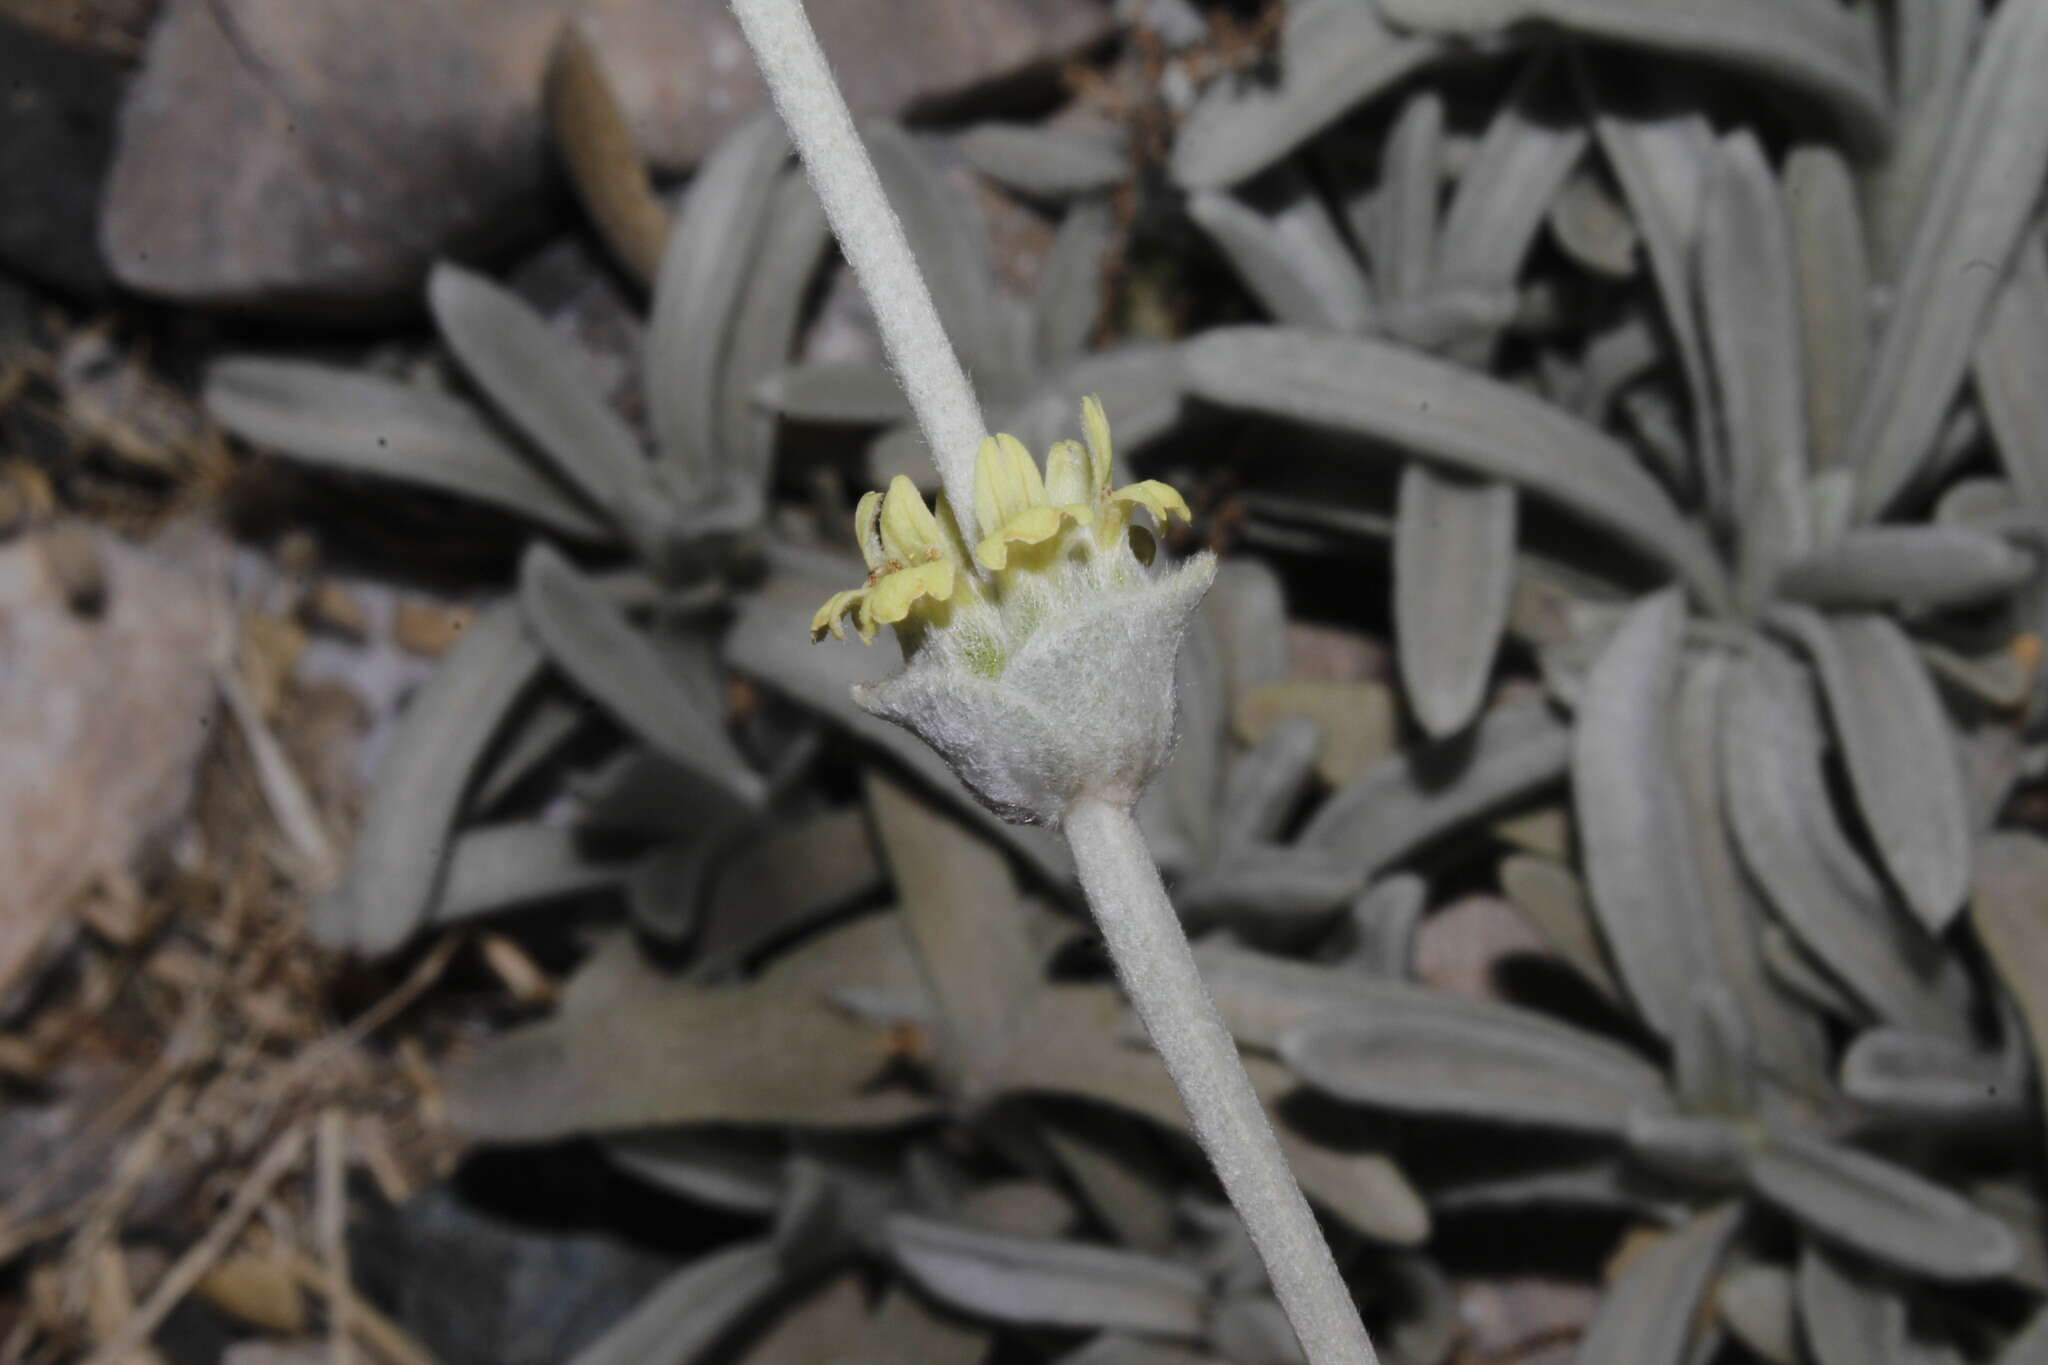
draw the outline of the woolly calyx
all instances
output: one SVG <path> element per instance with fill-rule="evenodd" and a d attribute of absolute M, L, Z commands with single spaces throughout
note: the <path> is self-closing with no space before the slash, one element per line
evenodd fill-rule
<path fill-rule="evenodd" d="M 1081 796 L 1129 805 L 1169 756 L 1174 738 L 1176 657 L 1188 620 L 1214 577 L 1214 556 L 1204 553 L 1176 566 L 1153 563 L 1153 537 L 1130 520 L 1140 506 L 1159 520 L 1189 513 L 1178 492 L 1156 480 L 1111 489 L 1109 431 L 1098 399 L 1082 404 L 1086 448 L 1070 440 L 1054 446 L 1043 472 L 1013 436 L 990 437 L 977 453 L 974 514 L 984 536 L 969 555 L 943 500 L 930 512 L 905 478 L 863 499 L 855 524 L 870 570 L 868 584 L 830 598 L 813 622 L 814 637 L 841 632 L 850 614 L 865 641 L 883 624 L 894 625 L 908 662 L 903 673 L 854 693 L 863 707 L 918 734 L 942 755 L 984 803 L 1008 820 L 1051 825 Z"/>

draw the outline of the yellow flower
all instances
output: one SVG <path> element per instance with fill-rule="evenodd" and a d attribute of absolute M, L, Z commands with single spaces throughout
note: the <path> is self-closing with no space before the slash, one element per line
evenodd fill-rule
<path fill-rule="evenodd" d="M 934 514 L 907 476 L 894 477 L 886 494 L 869 492 L 860 500 L 855 517 L 856 537 L 870 572 L 865 586 L 834 594 L 814 616 L 811 627 L 814 640 L 829 631 L 837 638 L 844 639 L 843 618 L 851 612 L 862 640 L 870 643 L 880 626 L 903 623 L 922 602 L 946 603 L 966 579 L 957 549 L 958 535 L 941 499 L 939 516 Z"/>

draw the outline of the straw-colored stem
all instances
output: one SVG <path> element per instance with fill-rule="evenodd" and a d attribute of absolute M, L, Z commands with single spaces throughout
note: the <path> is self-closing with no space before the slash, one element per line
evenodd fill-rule
<path fill-rule="evenodd" d="M 732 0 L 732 7 L 840 245 L 875 315 L 884 347 L 931 452 L 947 496 L 969 544 L 974 543 L 973 486 L 976 453 L 986 431 L 974 391 L 947 338 L 929 292 L 805 12 L 801 0 Z"/>

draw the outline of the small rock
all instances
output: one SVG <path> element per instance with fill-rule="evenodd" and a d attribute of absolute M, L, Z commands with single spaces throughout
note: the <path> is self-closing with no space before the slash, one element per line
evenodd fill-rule
<path fill-rule="evenodd" d="M 344 586 L 327 579 L 316 586 L 307 602 L 306 610 L 309 624 L 313 627 L 335 633 L 351 640 L 363 640 L 368 630 L 368 611 L 362 600 Z"/>
<path fill-rule="evenodd" d="M 428 657 L 438 657 L 450 650 L 475 619 L 475 609 L 415 600 L 401 602 L 397 605 L 393 622 L 393 638 L 400 647 L 411 653 Z"/>
<path fill-rule="evenodd" d="M 1520 954 L 1548 954 L 1548 946 L 1519 911 L 1506 901 L 1490 895 L 1475 895 L 1459 900 L 1426 918 L 1418 931 L 1415 952 L 1416 975 L 1425 984 L 1448 993 L 1475 998 L 1500 998 L 1494 983 L 1495 966 L 1505 957 Z"/>
<path fill-rule="evenodd" d="M 1292 621 L 1286 627 L 1289 677 L 1297 680 L 1344 682 L 1364 680 L 1385 681 L 1390 677 L 1388 652 L 1385 644 L 1355 631 L 1310 622 Z"/>
<path fill-rule="evenodd" d="M 0 183 L 11 187 L 0 199 L 0 263 L 52 288 L 83 298 L 97 298 L 106 292 L 107 273 L 94 242 L 101 188 L 113 150 L 115 117 L 126 74 L 111 57 L 0 19 Z"/>

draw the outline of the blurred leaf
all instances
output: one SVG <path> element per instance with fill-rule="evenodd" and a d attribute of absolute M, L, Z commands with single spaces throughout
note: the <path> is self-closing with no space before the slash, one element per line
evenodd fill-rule
<path fill-rule="evenodd" d="M 1795 147 L 1784 163 L 1782 192 L 1796 266 L 1808 445 L 1815 469 L 1826 469 L 1844 462 L 1847 427 L 1857 401 L 1871 335 L 1870 278 L 1859 206 L 1848 165 L 1838 152 L 1822 143 Z"/>
<path fill-rule="evenodd" d="M 1393 752 L 1397 725 L 1393 694 L 1386 684 L 1375 680 L 1354 681 L 1280 681 L 1257 684 L 1241 695 L 1232 721 L 1239 737 L 1254 744 L 1291 717 L 1314 722 L 1320 735 L 1316 769 L 1322 780 L 1333 787 L 1344 787 Z"/>
<path fill-rule="evenodd" d="M 1361 242 L 1369 242 L 1382 290 L 1389 302 L 1404 303 L 1419 299 L 1427 292 L 1435 273 L 1435 255 L 1443 175 L 1443 100 L 1440 92 L 1422 87 L 1405 100 L 1385 143 L 1380 189 L 1372 201 L 1374 233 L 1358 233 Z"/>
<path fill-rule="evenodd" d="M 1553 239 L 1578 265 L 1598 275 L 1623 280 L 1635 272 L 1641 232 L 1623 204 L 1611 194 L 1599 175 L 1582 165 L 1568 177 L 1549 205 L 1547 221 Z"/>
<path fill-rule="evenodd" d="M 1784 607 L 1774 614 L 1811 658 L 1818 672 L 1855 796 L 1884 866 L 1928 932 L 1939 935 L 1960 909 L 1970 874 L 1971 823 L 1954 740 L 1934 688 L 1905 634 L 1887 617 L 1870 612 L 1823 617 L 1809 609 Z"/>
<path fill-rule="evenodd" d="M 517 603 L 502 602 L 481 614 L 403 711 L 372 785 L 358 840 L 343 881 L 316 905 L 313 924 L 316 935 L 325 944 L 371 954 L 388 952 L 409 937 L 425 918 L 438 890 L 457 812 L 476 767 L 508 712 L 541 671 L 542 656 L 526 635 Z"/>
<path fill-rule="evenodd" d="M 623 1320 L 575 1356 L 569 1365 L 686 1365 L 700 1358 L 779 1288 L 783 1270 L 772 1246 L 764 1241 L 746 1241 L 708 1255 L 670 1276 Z"/>
<path fill-rule="evenodd" d="M 590 374 L 587 361 L 526 302 L 492 281 L 444 262 L 435 267 L 428 281 L 428 300 L 438 328 L 468 374 L 564 477 L 572 480 L 643 553 L 652 556 L 664 542 L 673 516 L 672 502 L 624 421 L 609 407 Z"/>
<path fill-rule="evenodd" d="M 1126 1114 L 1098 1106 L 1072 1106 L 1054 1112 L 1044 1106 L 1037 1129 L 1057 1163 L 1081 1193 L 1089 1208 L 1120 1244 L 1142 1250 L 1163 1251 L 1171 1245 L 1175 1233 L 1174 1184 L 1161 1153 L 1141 1123 Z"/>
<path fill-rule="evenodd" d="M 1709 604 L 1721 602 L 1726 588 L 1718 562 L 1696 529 L 1685 523 L 1659 487 L 1621 444 L 1563 412 L 1495 380 L 1371 338 L 1323 336 L 1280 328 L 1211 329 L 1185 346 L 1191 391 L 1220 404 L 1373 437 L 1419 459 L 1441 462 L 1471 475 L 1506 480 L 1557 502 L 1681 574 Z"/>
<path fill-rule="evenodd" d="M 2048 1310 L 2036 1309 L 2032 1316 L 2007 1343 L 1996 1359 L 1996 1365 L 2041 1365 L 2048 1360 Z"/>
<path fill-rule="evenodd" d="M 1673 1046 L 1675 1089 L 1681 1105 L 1689 1114 L 1737 1118 L 1749 1116 L 1756 1106 L 1759 1089 L 1749 1025 L 1732 994 L 1714 982 L 1696 982 L 1690 990 Z"/>
<path fill-rule="evenodd" d="M 1552 859 L 1517 853 L 1504 860 L 1500 869 L 1501 888 L 1509 900 L 1529 917 L 1551 947 L 1602 994 L 1619 1003 L 1622 997 L 1619 984 L 1614 978 L 1596 933 L 1585 889 L 1569 867 Z"/>
<path fill-rule="evenodd" d="M 1982 336 L 1994 300 L 2048 169 L 2048 85 L 2037 78 L 2048 61 L 2048 9 L 2023 4 L 2001 6 L 1987 27 L 1976 64 L 1941 154 L 1850 432 L 1849 448 L 1858 458 L 1858 510 L 1871 520 L 1891 506 L 1921 472 L 1960 381 Z"/>
<path fill-rule="evenodd" d="M 1415 463 L 1402 472 L 1394 546 L 1396 656 L 1409 702 L 1426 733 L 1440 739 L 1462 730 L 1479 712 L 1506 623 L 1514 578 L 1517 513 L 1514 489 L 1498 483 L 1471 483 Z"/>
<path fill-rule="evenodd" d="M 1640 1254 L 1608 1292 L 1579 1344 L 1576 1365 L 1679 1365 L 1687 1360 L 1698 1331 L 1699 1310 L 1741 1221 L 1741 1206 L 1729 1204 L 1699 1215 Z"/>
<path fill-rule="evenodd" d="M 718 437 L 720 465 L 738 507 L 745 509 L 764 504 L 773 470 L 778 418 L 761 410 L 753 395 L 756 386 L 787 363 L 829 233 L 822 207 L 800 169 L 783 170 L 766 208 L 766 221 L 728 338 L 719 389 Z"/>
<path fill-rule="evenodd" d="M 1950 1036 L 1887 1027 L 1868 1030 L 1858 1035 L 1842 1057 L 1841 1088 L 1851 1098 L 1881 1112 L 1925 1124 L 1997 1125 L 2023 1122 L 2027 1113 L 2027 1067 L 2018 1055 L 1988 1054 Z"/>
<path fill-rule="evenodd" d="M 456 839 L 449 853 L 445 874 L 428 916 L 431 923 L 444 924 L 521 906 L 621 885 L 634 865 L 628 860 L 592 856 L 576 829 L 534 821 L 520 820 L 466 830 Z"/>
<path fill-rule="evenodd" d="M 529 625 L 552 661 L 630 730 L 668 758 L 715 783 L 744 806 L 758 806 L 765 797 L 763 784 L 725 734 L 723 714 L 707 713 L 702 700 L 679 679 L 647 637 L 633 628 L 593 584 L 549 546 L 535 543 L 522 561 L 520 603 Z"/>
<path fill-rule="evenodd" d="M 1236 1365 L 1306 1365 L 1306 1361 L 1289 1320 L 1276 1298 L 1269 1293 L 1236 1293 L 1225 1296 L 1214 1306 L 1209 1337 L 1215 1348 Z"/>
<path fill-rule="evenodd" d="M 2004 989 L 2012 999 L 2024 1023 L 2039 1091 L 2043 1059 L 2048 1057 L 2048 843 L 2030 833 L 2000 832 L 1986 837 L 1978 848 L 1971 889 L 1970 920 Z"/>
<path fill-rule="evenodd" d="M 1439 53 L 1436 42 L 1402 36 L 1387 26 L 1375 6 L 1346 0 L 1299 0 L 1286 9 L 1279 45 L 1278 79 L 1269 82 L 1233 75 L 1211 82 L 1180 127 L 1169 162 L 1175 180 L 1188 190 L 1212 190 L 1235 184 L 1280 159 L 1350 109 L 1399 82 Z"/>
<path fill-rule="evenodd" d="M 984 1099 L 999 1079 L 1003 1056 L 1016 1044 L 1041 975 L 1006 861 L 996 849 L 885 775 L 871 772 L 865 784 L 867 802 L 920 963 L 943 1020 L 942 1045 L 968 1103 Z"/>
<path fill-rule="evenodd" d="M 1349 908 L 1355 939 L 1346 964 L 1364 973 L 1399 980 L 1408 978 L 1412 967 L 1415 936 L 1427 903 L 1427 884 L 1418 875 L 1403 873 L 1378 881 L 1354 897 Z"/>
<path fill-rule="evenodd" d="M 758 400 L 787 419 L 824 424 L 881 425 L 909 419 L 908 401 L 892 372 L 880 361 L 815 362 L 789 366 L 770 375 L 755 388 Z"/>
<path fill-rule="evenodd" d="M 1793 1276 L 1786 1268 L 1752 1261 L 1732 1269 L 1721 1278 L 1717 1298 L 1721 1318 L 1748 1349 L 1772 1365 L 1801 1365 L 1803 1357 L 1799 1342 L 1799 1328 Z"/>
<path fill-rule="evenodd" d="M 1366 325 L 1370 310 L 1367 281 L 1342 241 L 1319 196 L 1303 182 L 1290 182 L 1290 195 L 1275 213 L 1262 213 L 1227 192 L 1199 192 L 1188 201 L 1188 214 L 1216 243 L 1265 309 L 1280 323 L 1317 330 L 1356 332 Z"/>
<path fill-rule="evenodd" d="M 1977 395 L 1994 437 L 1999 461 L 2029 511 L 2036 517 L 2048 517 L 2048 245 L 2036 234 L 2021 243 L 2013 268 L 2001 289 L 1975 356 L 1974 375 Z"/>
<path fill-rule="evenodd" d="M 1712 970 L 1707 906 L 1682 793 L 1675 778 L 1672 713 L 1685 604 L 1676 590 L 1665 590 L 1635 606 L 1601 652 L 1589 676 L 1572 739 L 1572 788 L 1592 906 L 1621 978 L 1644 1018 L 1667 1038 L 1676 1031 L 1692 983 Z"/>
<path fill-rule="evenodd" d="M 1396 863 L 1437 838 L 1557 782 L 1567 771 L 1570 743 L 1568 731 L 1539 703 L 1523 703 L 1492 710 L 1469 735 L 1454 744 L 1422 748 L 1389 757 L 1331 796 L 1309 821 L 1298 841 L 1305 846 L 1319 846 L 1348 859 L 1362 881 Z"/>
<path fill-rule="evenodd" d="M 1105 285 L 1103 269 L 1116 235 L 1114 216 L 1107 201 L 1092 200 L 1071 207 L 1062 219 L 1042 263 L 1032 309 L 1035 355 L 1040 365 L 1057 367 L 1085 352 L 1101 312 Z"/>
<path fill-rule="evenodd" d="M 1874 279 L 1894 283 L 1899 278 L 1960 106 L 1984 24 L 1982 0 L 1901 0 L 1891 7 L 1892 29 L 1888 46 L 1897 64 L 1898 130 L 1889 156 L 1868 170 L 1862 196 L 1867 208 Z"/>
<path fill-rule="evenodd" d="M 535 697 L 532 703 L 511 720 L 503 740 L 493 750 L 477 781 L 471 803 L 474 814 L 490 815 L 499 804 L 561 756 L 565 747 L 572 743 L 590 718 L 590 710 L 581 699 L 550 689 Z"/>
<path fill-rule="evenodd" d="M 1009 1236 L 907 1214 L 889 1217 L 883 1231 L 897 1264 L 924 1289 L 955 1308 L 1000 1322 L 1044 1326 L 1115 1329 L 1194 1339 L 1203 1334 L 1206 1289 L 1196 1271 L 1157 1257 L 1077 1242 Z"/>
<path fill-rule="evenodd" d="M 1869 608 L 1896 605 L 1911 609 L 1936 609 L 1972 605 L 2011 591 L 2034 576 L 2033 560 L 1997 536 L 1959 526 L 1891 525 L 1854 527 L 1822 551 L 1786 566 L 1779 577 L 1779 591 L 1787 596 L 1832 608 Z"/>
<path fill-rule="evenodd" d="M 717 144 L 693 177 L 661 261 L 649 317 L 644 368 L 644 401 L 657 452 L 679 494 L 701 515 L 706 501 L 726 492 L 735 470 L 728 468 L 721 422 L 729 411 L 720 401 L 720 377 L 730 353 L 732 325 L 750 278 L 750 268 L 770 227 L 767 218 L 789 150 L 781 120 L 769 112 L 743 120 Z"/>
<path fill-rule="evenodd" d="M 591 512 L 575 490 L 541 469 L 498 435 L 468 407 L 453 398 L 359 372 L 306 363 L 233 356 L 208 367 L 203 403 L 214 418 L 245 440 L 296 459 L 378 477 L 402 480 L 477 500 L 530 519 L 555 532 L 594 542 L 609 539 L 614 533 Z"/>
<path fill-rule="evenodd" d="M 1212 860 L 1184 876 L 1174 895 L 1178 909 L 1191 920 L 1217 915 L 1263 938 L 1278 932 L 1291 940 L 1320 931 L 1335 915 L 1357 886 L 1357 875 L 1346 860 L 1323 850 L 1256 842 L 1215 849 Z"/>
<path fill-rule="evenodd" d="M 1435 278 L 1445 287 L 1505 285 L 1516 278 L 1555 197 L 1586 148 L 1588 135 L 1581 121 L 1563 117 L 1558 102 L 1558 69 L 1553 58 L 1539 53 L 1485 131 L 1462 175 L 1444 219 L 1436 250 Z"/>
<path fill-rule="evenodd" d="M 543 87 L 544 111 L 556 145 L 585 208 L 612 253 L 642 286 L 652 283 L 670 228 L 669 214 L 650 184 L 647 167 L 634 141 L 631 126 L 603 66 L 599 51 L 581 23 L 565 23 L 552 49 Z"/>
<path fill-rule="evenodd" d="M 1889 1022 L 1955 1036 L 1965 1025 L 1956 1003 L 1943 995 L 1942 949 L 1901 918 L 1893 901 L 1836 821 L 1823 767 L 1821 722 L 1804 676 L 1784 654 L 1760 646 L 1738 665 L 1730 683 L 1722 734 L 1728 814 L 1742 858 L 1784 923 L 1866 1008 Z"/>
<path fill-rule="evenodd" d="M 1052 127 L 1037 124 L 985 122 L 970 127 L 958 138 L 958 148 L 970 165 L 1008 189 L 1028 197 L 1054 201 L 1111 190 L 1122 184 L 1131 171 L 1131 158 L 1120 129 Z"/>
<path fill-rule="evenodd" d="M 641 1179 L 690 1200 L 737 1213 L 763 1216 L 773 1213 L 781 1198 L 785 1163 L 779 1142 L 771 1135 L 756 1131 L 708 1128 L 629 1133 L 609 1138 L 600 1145 L 610 1160 Z"/>
<path fill-rule="evenodd" d="M 1277 839 L 1307 789 L 1321 742 L 1321 728 L 1312 718 L 1298 714 L 1282 717 L 1262 734 L 1249 751 L 1237 756 L 1230 766 L 1222 792 L 1220 842 L 1224 849 Z"/>
<path fill-rule="evenodd" d="M 1751 1181 L 1756 1192 L 1822 1235 L 1900 1269 L 1940 1280 L 1970 1280 L 1996 1276 L 2011 1268 L 2018 1252 L 2013 1237 L 2004 1225 L 1957 1195 L 1905 1169 L 1796 1130 L 1772 1129 L 1751 1160 Z"/>
<path fill-rule="evenodd" d="M 1877 1285 L 1869 1275 L 1851 1270 L 1842 1256 L 1809 1239 L 1802 1248 L 1797 1273 L 1797 1295 L 1804 1337 L 1816 1365 L 1903 1365 L 1906 1346 L 1906 1314 L 1903 1299 Z"/>

